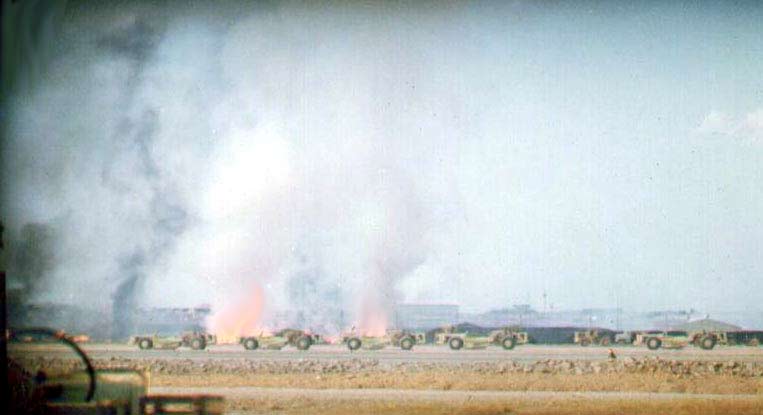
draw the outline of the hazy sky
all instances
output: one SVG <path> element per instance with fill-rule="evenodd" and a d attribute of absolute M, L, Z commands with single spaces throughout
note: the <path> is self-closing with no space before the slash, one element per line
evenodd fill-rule
<path fill-rule="evenodd" d="M 736 4 L 573 2 L 504 2 L 359 5 L 350 3 L 195 6 L 129 6 L 91 10 L 75 3 L 67 11 L 41 76 L 27 92 L 19 93 L 9 112 L 3 168 L 5 213 L 13 230 L 28 222 L 51 223 L 58 235 L 57 265 L 47 277 L 53 289 L 44 297 L 67 302 L 88 294 L 107 300 L 120 281 L 125 258 L 140 253 L 144 303 L 162 305 L 220 304 L 254 280 L 276 304 L 288 304 L 286 288 L 292 275 L 310 269 L 324 285 L 339 286 L 348 304 L 372 291 L 401 301 L 458 303 L 469 310 L 528 303 L 540 307 L 543 291 L 556 309 L 615 306 L 630 308 L 762 309 L 757 295 L 763 288 L 763 9 L 754 2 Z"/>

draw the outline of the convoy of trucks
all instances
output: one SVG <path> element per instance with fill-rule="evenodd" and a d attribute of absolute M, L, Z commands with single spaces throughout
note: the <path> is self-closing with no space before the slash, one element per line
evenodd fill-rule
<path fill-rule="evenodd" d="M 595 346 L 609 347 L 623 345 L 645 347 L 651 350 L 666 349 L 679 349 L 689 346 L 711 351 L 717 346 L 742 346 L 759 347 L 763 341 L 763 331 L 740 330 L 736 331 L 707 330 L 691 331 L 674 330 L 664 331 L 616 331 L 605 329 L 595 329 L 575 330 L 566 341 L 549 342 L 534 338 L 532 328 L 524 330 L 517 327 L 508 327 L 470 331 L 452 326 L 445 326 L 435 331 L 427 333 L 407 330 L 387 330 L 385 334 L 377 336 L 363 335 L 354 329 L 342 336 L 339 341 L 351 351 L 362 350 L 377 350 L 390 347 L 411 351 L 415 346 L 429 343 L 445 346 L 452 350 L 474 350 L 499 347 L 505 350 L 512 350 L 517 346 L 531 343 L 542 344 L 577 344 L 584 347 Z M 286 329 L 273 333 L 239 337 L 238 341 L 247 351 L 260 349 L 279 350 L 288 346 L 305 351 L 318 344 L 331 344 L 320 335 L 297 329 Z M 141 349 L 174 349 L 186 347 L 196 350 L 203 350 L 218 341 L 214 335 L 201 332 L 188 332 L 175 336 L 145 335 L 133 336 L 129 341 Z M 565 327 L 558 330 L 570 330 Z"/>

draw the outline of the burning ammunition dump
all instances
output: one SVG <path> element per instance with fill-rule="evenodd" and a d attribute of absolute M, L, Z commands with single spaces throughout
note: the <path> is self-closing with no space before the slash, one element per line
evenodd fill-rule
<path fill-rule="evenodd" d="M 282 413 L 761 413 L 763 409 L 763 309 L 760 304 L 763 234 L 763 111 L 760 50 L 763 7 L 753 2 L 728 5 L 624 5 L 578 1 L 561 4 L 529 1 L 372 3 L 340 2 L 65 1 L 22 0 L 3 2 L 0 180 L 5 364 L 11 413 Z"/>

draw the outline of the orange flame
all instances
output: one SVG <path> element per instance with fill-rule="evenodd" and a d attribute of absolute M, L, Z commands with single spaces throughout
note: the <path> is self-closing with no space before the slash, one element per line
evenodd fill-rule
<path fill-rule="evenodd" d="M 329 344 L 340 344 L 342 341 L 342 336 L 340 335 L 326 335 L 328 336 L 323 336 L 323 339 Z"/>
<path fill-rule="evenodd" d="M 236 343 L 239 337 L 265 334 L 260 325 L 264 303 L 264 293 L 261 286 L 255 285 L 251 295 L 245 297 L 236 302 L 226 304 L 224 308 L 210 316 L 207 322 L 208 332 L 216 334 L 218 343 Z"/>
<path fill-rule="evenodd" d="M 357 325 L 357 333 L 362 336 L 375 337 L 384 336 L 386 333 L 388 325 L 388 318 L 384 309 L 378 304 L 374 304 L 371 302 L 366 302 L 362 307 L 360 319 Z"/>

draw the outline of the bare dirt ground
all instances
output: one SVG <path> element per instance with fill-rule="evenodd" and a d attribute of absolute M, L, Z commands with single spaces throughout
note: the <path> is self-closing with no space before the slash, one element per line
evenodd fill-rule
<path fill-rule="evenodd" d="M 699 395 L 664 393 L 658 394 L 651 393 L 543 392 L 451 391 L 438 391 L 391 389 L 350 390 L 346 389 L 282 389 L 246 388 L 154 388 L 155 393 L 187 393 L 198 392 L 211 393 L 226 396 L 228 413 L 269 414 L 330 414 L 334 415 L 355 414 L 531 414 L 672 414 L 760 414 L 763 407 L 763 396 L 747 395 Z"/>
<path fill-rule="evenodd" d="M 304 389 L 380 389 L 490 391 L 623 392 L 717 394 L 755 394 L 763 396 L 763 377 L 752 378 L 731 376 L 686 377 L 667 374 L 634 373 L 626 374 L 588 374 L 584 375 L 529 373 L 506 374 L 438 371 L 427 371 L 401 376 L 385 372 L 368 372 L 356 374 L 297 374 L 209 375 L 151 375 L 151 387 L 178 387 L 213 388 L 218 386 L 235 387 L 291 388 Z"/>
<path fill-rule="evenodd" d="M 249 352 L 225 346 L 205 351 L 143 351 L 121 347 L 115 349 L 97 345 L 91 348 L 94 365 L 99 368 L 131 368 L 147 372 L 151 393 L 211 393 L 225 396 L 228 412 L 266 414 L 434 414 L 467 413 L 490 414 L 517 413 L 540 414 L 671 414 L 718 413 L 763 414 L 763 348 L 729 347 L 708 351 L 691 348 L 672 351 L 662 350 L 654 352 L 635 347 L 615 349 L 617 357 L 610 360 L 604 348 L 526 346 L 508 352 L 500 349 L 460 352 L 429 346 L 408 353 L 394 349 L 377 352 L 352 353 L 335 346 L 312 349 L 306 353 L 291 349 Z M 79 365 L 73 357 L 35 345 L 20 354 L 28 366 L 65 371 Z"/>

